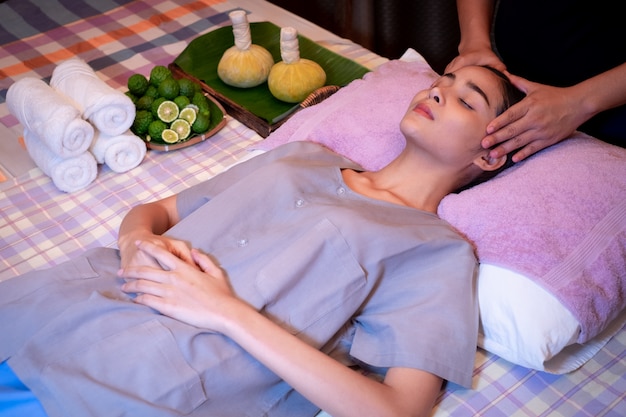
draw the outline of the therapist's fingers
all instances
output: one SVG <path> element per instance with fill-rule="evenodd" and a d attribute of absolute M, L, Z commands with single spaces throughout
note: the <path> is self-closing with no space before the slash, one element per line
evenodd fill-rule
<path fill-rule="evenodd" d="M 516 149 L 518 147 L 525 145 L 522 135 L 528 130 L 528 126 L 525 125 L 522 119 L 527 115 L 528 108 L 524 103 L 520 102 L 508 109 L 489 123 L 486 129 L 487 134 L 481 142 L 483 148 L 488 149 L 511 140 L 515 141 L 504 147 L 509 151 Z"/>

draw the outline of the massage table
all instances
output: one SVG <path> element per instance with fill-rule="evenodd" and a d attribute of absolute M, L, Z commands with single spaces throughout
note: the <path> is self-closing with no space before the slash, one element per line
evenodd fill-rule
<path fill-rule="evenodd" d="M 250 21 L 271 21 L 280 26 L 295 26 L 301 34 L 370 69 L 375 69 L 388 60 L 346 39 L 341 38 L 293 14 L 262 0 L 165 0 L 137 1 L 123 0 L 100 2 L 98 7 L 85 3 L 10 0 L 0 5 L 0 110 L 0 280 L 10 279 L 31 270 L 58 264 L 94 247 L 116 247 L 117 231 L 123 216 L 135 205 L 171 195 L 206 179 L 251 156 L 250 147 L 265 139 L 241 122 L 228 115 L 226 126 L 212 137 L 191 147 L 169 152 L 148 151 L 142 163 L 126 173 L 114 172 L 105 165 L 99 165 L 96 179 L 84 189 L 69 193 L 60 191 L 29 157 L 23 146 L 23 129 L 6 106 L 6 93 L 11 84 L 23 77 L 34 77 L 48 81 L 56 64 L 73 56 L 81 58 L 91 66 L 99 77 L 115 89 L 125 91 L 127 78 L 134 72 L 147 73 L 153 65 L 169 65 L 193 38 L 219 27 L 229 25 L 228 12 L 240 8 L 248 11 Z M 516 365 L 482 349 L 476 352 L 473 389 L 469 390 L 447 384 L 437 401 L 433 416 L 626 416 L 626 330 L 622 329 L 591 359 L 572 373 L 556 375 Z"/>

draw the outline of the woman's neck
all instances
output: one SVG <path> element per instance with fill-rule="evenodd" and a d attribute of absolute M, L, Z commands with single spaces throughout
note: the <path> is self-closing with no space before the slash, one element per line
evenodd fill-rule
<path fill-rule="evenodd" d="M 351 170 L 342 170 L 344 182 L 354 191 L 368 197 L 435 213 L 442 199 L 454 188 L 449 180 L 451 176 L 422 164 L 417 161 L 411 161 L 401 156 L 379 171 L 370 171 L 358 172 Z"/>

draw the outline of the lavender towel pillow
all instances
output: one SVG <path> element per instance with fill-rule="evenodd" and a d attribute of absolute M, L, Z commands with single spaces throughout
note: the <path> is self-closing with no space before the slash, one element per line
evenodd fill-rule
<path fill-rule="evenodd" d="M 579 132 L 569 139 L 543 151 L 512 168 L 490 181 L 456 195 L 448 195 L 439 206 L 439 214 L 464 234 L 475 245 L 481 262 L 507 267 L 534 280 L 558 298 L 582 324 L 578 342 L 583 343 L 598 335 L 626 306 L 626 149 L 607 144 Z"/>

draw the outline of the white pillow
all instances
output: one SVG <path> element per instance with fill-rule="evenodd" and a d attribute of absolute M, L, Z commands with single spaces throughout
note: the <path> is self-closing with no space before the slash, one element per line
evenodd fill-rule
<path fill-rule="evenodd" d="M 601 349 L 626 323 L 626 310 L 603 331 L 591 340 L 583 344 L 576 343 L 580 330 L 580 324 L 569 310 L 563 307 L 556 297 L 524 275 L 496 265 L 481 263 L 478 280 L 478 295 L 481 317 L 478 345 L 486 350 L 514 363 L 530 368 L 559 374 L 571 371 L 581 366 Z"/>
<path fill-rule="evenodd" d="M 626 151 L 580 134 L 521 163 L 486 183 L 444 199 L 438 213 L 475 244 L 481 265 L 479 276 L 479 297 L 481 320 L 480 346 L 514 363 L 531 368 L 558 373 L 571 371 L 589 359 L 624 323 L 626 299 Z M 321 103 L 297 113 L 256 148 L 267 150 L 286 142 L 297 140 L 311 140 L 325 145 L 370 170 L 380 169 L 400 153 L 405 144 L 397 126 L 415 92 L 429 86 L 437 75 L 419 55 L 410 50 L 411 60 L 392 60 L 345 87 Z M 603 281 L 599 288 L 594 286 L 594 278 Z M 603 290 L 611 296 L 602 298 Z"/>

